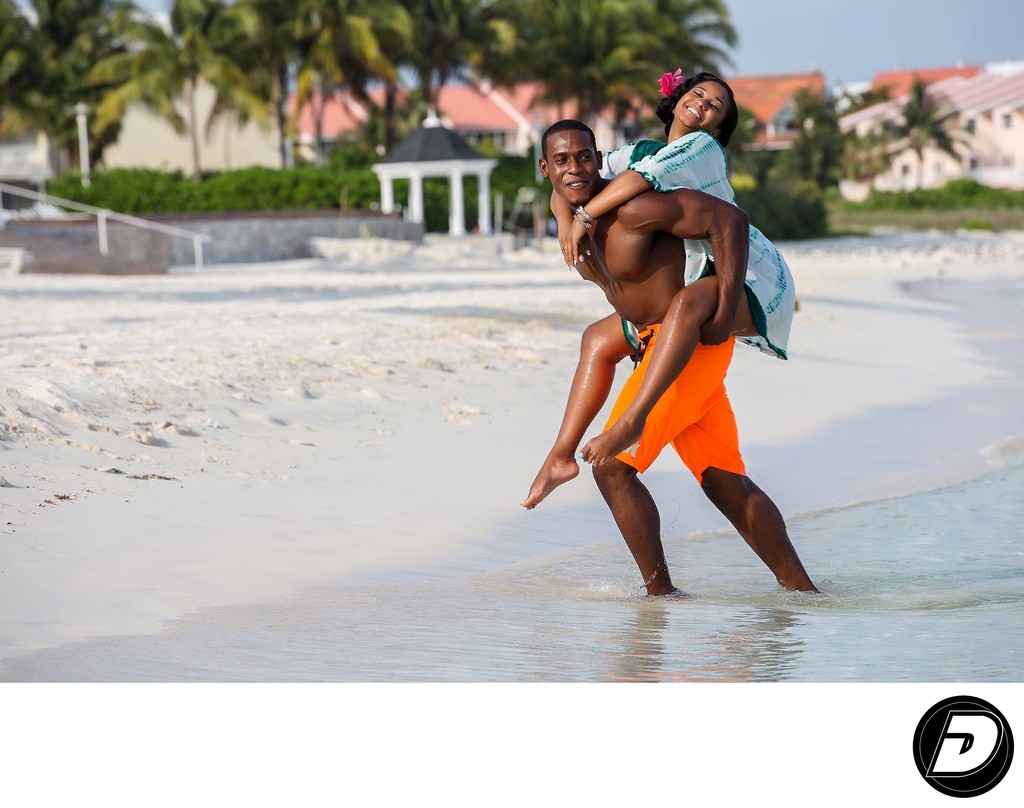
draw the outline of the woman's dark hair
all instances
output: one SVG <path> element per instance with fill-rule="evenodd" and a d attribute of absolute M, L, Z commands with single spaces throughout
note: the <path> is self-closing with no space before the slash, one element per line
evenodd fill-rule
<path fill-rule="evenodd" d="M 711 81 L 716 83 L 723 87 L 728 95 L 729 105 L 721 124 L 719 133 L 715 137 L 723 147 L 727 145 L 738 124 L 738 111 L 731 87 L 721 77 L 709 72 L 700 72 L 684 81 L 671 96 L 663 98 L 659 104 L 656 113 L 658 117 L 665 125 L 665 131 L 667 136 L 674 118 L 675 108 L 682 95 L 698 84 Z"/>

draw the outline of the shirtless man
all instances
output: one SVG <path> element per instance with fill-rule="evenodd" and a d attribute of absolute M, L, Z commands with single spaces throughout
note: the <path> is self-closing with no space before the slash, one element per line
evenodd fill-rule
<path fill-rule="evenodd" d="M 712 244 L 719 280 L 739 296 L 746 265 L 749 221 L 741 209 L 700 192 L 683 190 L 670 193 L 642 193 L 594 222 L 590 231 L 597 249 L 577 267 L 582 277 L 601 286 L 616 313 L 588 327 L 560 433 L 522 505 L 531 510 L 555 488 L 579 474 L 574 452 L 609 394 L 617 362 L 636 353 L 623 328 L 623 319 L 637 325 L 646 350 L 617 400 L 609 425 L 626 409 L 640 387 L 662 319 L 675 294 L 684 284 L 683 238 L 708 239 Z M 638 566 L 649 595 L 678 594 L 670 578 L 660 534 L 660 517 L 652 496 L 638 478 L 670 443 L 701 485 L 703 491 L 786 588 L 817 592 L 789 539 L 781 513 L 767 495 L 747 477 L 738 446 L 737 428 L 723 383 L 736 341 L 731 338 L 716 345 L 698 345 L 686 367 L 650 413 L 639 441 L 619 455 L 593 464 L 594 478 Z M 575 209 L 590 200 L 604 184 L 599 174 L 601 160 L 592 131 L 579 121 L 567 120 L 551 125 L 542 138 L 541 174 L 552 181 L 553 190 Z"/>

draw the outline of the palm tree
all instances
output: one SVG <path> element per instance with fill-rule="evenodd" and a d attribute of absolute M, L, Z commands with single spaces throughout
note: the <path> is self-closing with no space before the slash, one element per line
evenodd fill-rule
<path fill-rule="evenodd" d="M 78 152 L 75 106 L 81 102 L 92 108 L 98 103 L 105 88 L 88 80 L 89 69 L 94 62 L 124 50 L 115 33 L 116 22 L 131 11 L 131 4 L 125 0 L 31 0 L 31 16 L 20 12 L 15 3 L 5 2 L 0 17 L 1 37 L 7 39 L 0 52 L 0 98 L 5 108 L 4 128 L 14 131 L 40 130 L 47 135 L 57 167 L 72 164 Z M 99 133 L 94 126 L 89 142 L 92 163 L 99 159 L 105 147 L 116 139 L 116 127 Z"/>
<path fill-rule="evenodd" d="M 914 152 L 918 160 L 918 188 L 923 187 L 924 171 L 924 151 L 931 146 L 959 160 L 956 147 L 964 141 L 957 128 L 957 115 L 954 109 L 943 113 L 941 97 L 928 93 L 923 82 L 917 79 L 912 86 L 906 103 L 903 108 L 900 120 L 888 125 L 885 131 L 894 139 Z"/>
<path fill-rule="evenodd" d="M 517 42 L 515 25 L 508 16 L 511 4 L 481 0 L 400 0 L 415 21 L 412 40 L 411 67 L 417 75 L 420 100 L 429 107 L 436 107 L 439 92 L 451 79 L 487 75 L 493 79 L 500 70 L 500 60 L 511 55 Z"/>
<path fill-rule="evenodd" d="M 350 73 L 356 89 L 360 90 L 373 80 L 383 82 L 385 92 L 383 109 L 371 109 L 370 119 L 378 118 L 381 123 L 382 146 L 389 152 L 395 143 L 397 130 L 396 120 L 399 84 L 399 69 L 410 64 L 412 59 L 415 24 L 410 13 L 398 0 L 382 0 L 367 3 L 365 13 L 370 20 L 371 29 L 379 44 L 386 62 L 373 71 L 359 69 L 358 65 L 351 66 Z M 372 122 L 368 122 L 363 131 L 374 128 Z M 363 95 L 363 100 L 369 103 L 369 98 Z M 410 128 L 414 126 L 410 120 Z"/>
<path fill-rule="evenodd" d="M 724 46 L 734 47 L 738 40 L 737 33 L 731 23 L 729 12 L 723 0 L 654 0 L 650 23 L 644 23 L 659 35 L 659 50 L 652 55 L 652 60 L 661 62 L 667 71 L 680 67 L 687 76 L 701 69 L 721 73 L 721 66 L 732 63 Z M 656 88 L 656 82 L 652 81 L 651 86 Z"/>
<path fill-rule="evenodd" d="M 565 114 L 565 103 L 575 101 L 579 118 L 591 119 L 608 105 L 620 101 L 616 108 L 623 109 L 644 91 L 645 82 L 655 86 L 654 67 L 648 58 L 658 44 L 658 35 L 638 22 L 638 3 L 627 0 L 531 0 L 526 10 L 520 49 L 515 61 L 522 69 L 521 77 L 544 81 L 547 100 L 557 104 L 561 114 Z"/>
<path fill-rule="evenodd" d="M 294 0 L 238 0 L 237 5 L 250 7 L 259 24 L 258 32 L 253 40 L 247 43 L 241 54 L 242 64 L 256 90 L 272 110 L 277 131 L 281 167 L 285 166 L 288 160 L 286 139 L 288 126 L 289 66 L 297 56 L 298 50 L 295 37 L 296 13 L 297 9 Z"/>
<path fill-rule="evenodd" d="M 862 136 L 851 130 L 844 138 L 843 166 L 846 177 L 856 182 L 867 183 L 888 170 L 892 162 L 893 157 L 891 140 L 884 131 L 870 132 Z"/>
<path fill-rule="evenodd" d="M 254 118 L 263 122 L 267 115 L 266 106 L 238 61 L 239 42 L 257 35 L 258 21 L 249 6 L 230 4 L 221 0 L 173 0 L 170 16 L 170 29 L 166 30 L 151 18 L 134 16 L 122 20 L 120 31 L 134 46 L 130 51 L 102 59 L 90 72 L 90 79 L 113 86 L 97 109 L 96 124 L 99 129 L 119 122 L 132 104 L 141 103 L 168 122 L 180 134 L 189 133 L 192 147 L 193 178 L 201 178 L 199 133 L 200 127 L 196 96 L 200 81 L 207 81 L 215 90 L 217 98 L 210 115 L 214 118 L 228 110 L 236 111 L 242 119 Z M 187 122 L 177 108 L 177 101 L 184 96 Z"/>
<path fill-rule="evenodd" d="M 13 0 L 0 0 L 0 131 L 20 133 L 25 129 L 29 96 L 39 77 L 36 68 L 40 62 L 34 57 L 31 27 Z"/>
<path fill-rule="evenodd" d="M 799 134 L 791 149 L 784 152 L 780 161 L 780 168 L 792 178 L 812 183 L 820 191 L 839 182 L 843 160 L 844 142 L 840 129 L 833 99 L 828 95 L 802 90 L 794 98 L 793 119 L 800 125 Z"/>
<path fill-rule="evenodd" d="M 318 146 L 318 159 L 323 160 L 323 116 L 327 98 L 344 85 L 360 100 L 368 103 L 367 84 L 374 79 L 396 80 L 397 67 L 381 45 L 382 38 L 398 46 L 409 38 L 413 24 L 404 8 L 391 0 L 299 0 L 294 31 L 298 46 L 297 109 L 309 105 L 313 114 Z"/>

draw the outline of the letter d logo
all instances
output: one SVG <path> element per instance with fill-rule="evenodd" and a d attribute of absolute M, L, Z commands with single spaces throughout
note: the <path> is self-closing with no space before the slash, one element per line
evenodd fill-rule
<path fill-rule="evenodd" d="M 1013 741 L 1008 722 L 994 706 L 974 697 L 960 696 L 945 700 L 933 706 L 920 721 L 914 736 L 914 755 L 920 773 L 933 788 L 947 795 L 961 797 L 977 796 L 993 788 L 1005 775 L 1012 759 Z"/>

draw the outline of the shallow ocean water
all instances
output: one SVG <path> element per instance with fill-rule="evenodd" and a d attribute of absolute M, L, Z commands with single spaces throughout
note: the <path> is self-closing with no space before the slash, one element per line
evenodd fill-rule
<path fill-rule="evenodd" d="M 646 598 L 631 559 L 620 540 L 579 545 L 505 564 L 501 541 L 481 542 L 471 560 L 380 575 L 357 584 L 303 591 L 282 603 L 210 609 L 168 623 L 160 634 L 97 638 L 4 661 L 0 678 L 7 681 L 582 682 L 642 681 L 851 682 L 1020 682 L 1024 674 L 1024 465 L 1017 464 L 956 485 L 896 498 L 836 508 L 790 519 L 791 536 L 822 594 L 791 593 L 776 586 L 768 572 L 735 533 L 720 530 L 665 542 L 676 583 L 690 594 L 684 599 Z"/>
<path fill-rule="evenodd" d="M 928 491 L 788 517 L 790 534 L 821 595 L 794 593 L 776 587 L 770 574 L 732 529 L 688 534 L 666 508 L 666 550 L 675 583 L 690 595 L 684 599 L 646 598 L 635 565 L 599 500 L 563 509 L 542 528 L 530 518 L 512 520 L 450 557 L 422 566 L 337 581 L 334 586 L 302 590 L 279 602 L 208 609 L 168 621 L 158 634 L 105 636 L 0 661 L 0 681 L 143 682 L 612 682 L 616 681 L 873 682 L 1024 682 L 1024 446 L 1017 428 L 1002 446 L 988 447 L 995 470 L 974 479 Z M 912 292 L 955 304 L 972 329 L 1001 337 L 987 345 L 1013 385 L 1020 376 L 1019 340 L 1024 282 L 927 283 Z"/>

